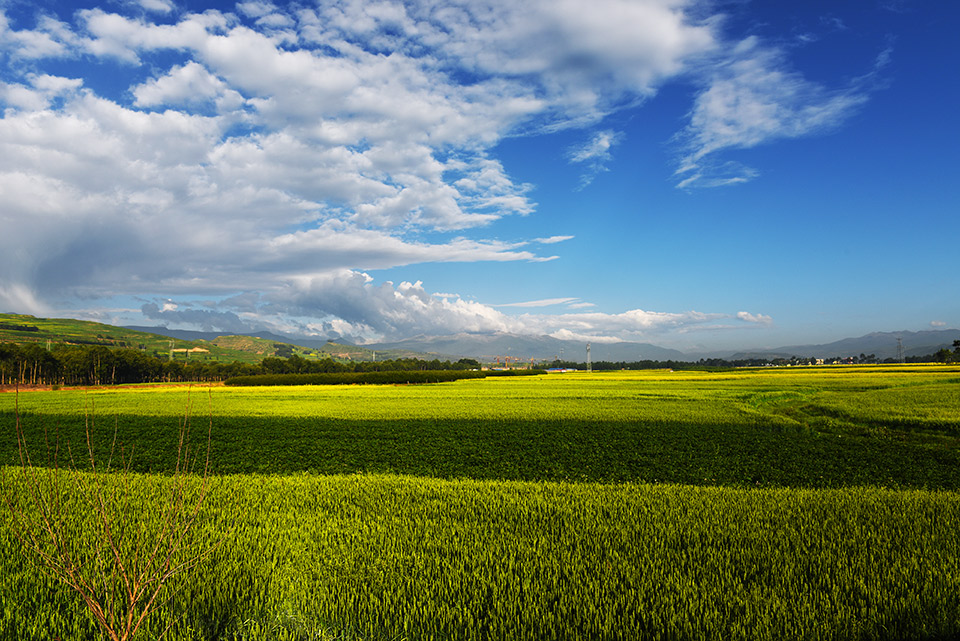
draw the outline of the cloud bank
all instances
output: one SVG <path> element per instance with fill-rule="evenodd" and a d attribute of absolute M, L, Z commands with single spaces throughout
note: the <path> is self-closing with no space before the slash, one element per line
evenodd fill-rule
<path fill-rule="evenodd" d="M 529 313 L 508 316 L 496 307 L 535 308 L 566 304 L 572 310 L 583 308 L 570 297 L 493 306 L 466 299 L 454 294 L 429 293 L 420 282 L 378 282 L 369 274 L 352 270 L 342 270 L 318 276 L 302 278 L 268 294 L 252 293 L 217 302 L 188 302 L 177 304 L 160 300 L 144 304 L 141 311 L 149 319 L 172 325 L 191 325 L 207 331 L 248 332 L 259 329 L 348 339 L 357 343 L 398 340 L 418 335 L 441 335 L 461 333 L 507 333 L 523 335 L 549 335 L 566 340 L 621 341 L 644 341 L 700 329 L 731 329 L 773 323 L 769 316 L 740 312 L 734 315 L 696 312 L 664 313 L 636 309 L 617 314 L 573 311 L 559 314 Z"/>
<path fill-rule="evenodd" d="M 149 318 L 235 328 L 266 319 L 320 317 L 355 336 L 457 331 L 618 332 L 624 336 L 654 327 L 700 325 L 709 315 L 640 312 L 507 317 L 488 306 L 458 298 L 430 296 L 416 283 L 370 285 L 366 271 L 430 262 L 541 261 L 557 258 L 538 251 L 570 236 L 504 242 L 483 234 L 500 219 L 535 213 L 530 186 L 513 180 L 493 152 L 502 139 L 577 127 L 591 132 L 581 146 L 570 150 L 569 161 L 585 166 L 584 187 L 613 160 L 613 148 L 630 142 L 602 122 L 613 113 L 638 106 L 676 78 L 702 83 L 685 130 L 677 137 L 682 158 L 676 181 L 685 188 L 746 181 L 753 171 L 715 172 L 721 152 L 834 127 L 866 98 L 852 89 L 831 92 L 790 71 L 780 50 L 751 38 L 737 43 L 723 33 L 723 18 L 694 0 L 535 0 L 520 3 L 503 0 L 376 2 L 346 0 L 308 5 L 242 1 L 231 11 L 180 12 L 169 0 L 143 0 L 68 13 L 0 11 L 0 228 L 0 307 L 38 313 L 62 301 L 127 295 L 227 297 L 255 291 L 261 302 L 247 313 L 143 308 Z M 86 63 L 83 78 L 64 71 L 64 62 Z"/>

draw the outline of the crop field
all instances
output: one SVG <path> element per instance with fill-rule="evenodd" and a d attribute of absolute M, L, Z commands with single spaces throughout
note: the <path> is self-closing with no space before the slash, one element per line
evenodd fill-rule
<path fill-rule="evenodd" d="M 45 437 L 82 447 L 84 422 L 93 419 L 96 457 L 106 459 L 113 437 L 136 452 L 124 487 L 135 507 L 115 517 L 152 528 L 173 461 L 178 422 L 188 413 L 197 439 L 212 420 L 211 459 L 216 473 L 191 543 L 199 548 L 219 544 L 205 561 L 172 586 L 162 610 L 138 638 L 153 639 L 173 620 L 167 639 L 946 639 L 960 633 L 960 367 L 904 366 L 680 372 L 648 371 L 465 380 L 443 384 L 226 388 L 149 386 L 0 394 L 0 452 L 8 495 L 23 502 L 25 477 L 16 463 L 15 401 L 35 462 L 45 461 Z M 95 625 L 76 596 L 28 562 L 12 535 L 9 512 L 0 514 L 0 639 L 98 639 Z M 64 512 L 79 533 L 91 514 L 80 496 Z"/>

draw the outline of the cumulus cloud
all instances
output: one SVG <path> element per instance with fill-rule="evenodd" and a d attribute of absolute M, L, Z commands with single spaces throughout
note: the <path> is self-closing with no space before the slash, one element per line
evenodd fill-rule
<path fill-rule="evenodd" d="M 453 332 L 495 332 L 516 330 L 522 327 L 520 323 L 488 306 L 473 301 L 429 294 L 420 282 L 402 282 L 397 285 L 389 281 L 378 284 L 367 274 L 350 270 L 344 270 L 308 278 L 300 279 L 289 287 L 271 294 L 265 311 L 280 312 L 291 316 L 333 318 L 345 323 L 341 332 L 371 340 L 403 338 L 415 334 L 445 334 Z"/>
<path fill-rule="evenodd" d="M 166 304 L 161 308 L 155 303 L 146 303 L 140 309 L 145 318 L 167 324 L 196 326 L 205 331 L 218 331 L 242 333 L 251 331 L 251 327 L 233 312 L 221 312 L 203 309 L 177 309 L 177 307 Z"/>
<path fill-rule="evenodd" d="M 537 0 L 521 3 L 493 0 L 450 2 L 440 6 L 432 2 L 409 3 L 402 14 L 382 17 L 366 12 L 362 1 L 354 0 L 338 5 L 324 14 L 343 21 L 365 16 L 371 29 L 417 29 L 419 43 L 428 43 L 474 73 L 532 80 L 563 121 L 597 121 L 623 100 L 636 101 L 652 96 L 663 81 L 683 71 L 691 59 L 716 46 L 712 25 L 694 20 L 687 10 L 692 3 L 661 0 L 638 2 L 627 0 L 599 0 L 586 5 L 576 0 Z"/>
<path fill-rule="evenodd" d="M 215 101 L 221 104 L 225 112 L 240 107 L 244 102 L 243 96 L 231 89 L 221 80 L 212 74 L 202 65 L 192 61 L 182 66 L 175 66 L 164 76 L 150 80 L 133 88 L 134 105 L 140 107 L 153 107 L 161 105 L 187 105 Z"/>
<path fill-rule="evenodd" d="M 6 51 L 16 60 L 36 60 L 46 58 L 55 58 L 68 56 L 73 48 L 77 46 L 80 40 L 66 24 L 48 16 L 43 16 L 38 19 L 35 29 L 15 29 L 10 27 L 9 22 L 1 7 L 0 9 L 0 52 Z"/>
<path fill-rule="evenodd" d="M 516 180 L 495 155 L 503 139 L 578 127 L 594 132 L 567 157 L 586 168 L 586 182 L 606 167 L 623 136 L 601 122 L 612 112 L 643 103 L 673 78 L 707 79 L 682 138 L 684 160 L 677 179 L 685 186 L 707 183 L 706 167 L 725 150 L 823 130 L 845 117 L 864 98 L 854 91 L 830 92 L 787 70 L 783 56 L 758 41 L 746 41 L 727 59 L 718 19 L 707 17 L 694 0 L 533 0 L 521 3 L 504 0 L 372 2 L 349 0 L 283 8 L 262 0 L 243 1 L 231 11 L 182 12 L 171 0 L 132 0 L 14 25 L 0 7 L 0 194 L 0 302 L 32 311 L 65 297 L 105 298 L 126 294 L 227 297 L 255 290 L 264 298 L 206 316 L 193 309 L 146 308 L 142 313 L 187 324 L 248 322 L 250 312 L 287 323 L 299 313 L 322 315 L 329 326 L 356 335 L 398 336 L 403 331 L 438 331 L 446 325 L 466 331 L 624 332 L 701 323 L 696 314 L 664 315 L 636 310 L 619 315 L 510 316 L 460 297 L 428 295 L 419 283 L 373 285 L 358 273 L 426 262 L 547 261 L 533 245 L 553 245 L 573 237 L 556 235 L 518 242 L 501 242 L 489 228 L 504 218 L 533 215 L 532 186 Z M 117 87 L 103 89 L 102 77 L 64 77 L 43 65 L 68 59 L 93 60 Z M 748 171 L 735 167 L 720 183 L 744 179 Z"/>
<path fill-rule="evenodd" d="M 571 312 L 556 314 L 524 312 L 518 315 L 508 315 L 496 307 L 534 308 L 569 303 L 576 298 L 561 298 L 494 306 L 447 293 L 430 293 L 421 282 L 404 282 L 379 281 L 366 272 L 345 269 L 297 277 L 284 285 L 203 305 L 192 303 L 175 309 L 168 303 L 162 308 L 156 303 L 145 304 L 142 311 L 151 319 L 188 324 L 196 327 L 229 331 L 249 331 L 260 328 L 317 334 L 326 337 L 345 337 L 360 343 L 396 340 L 416 335 L 443 335 L 455 333 L 508 333 L 522 335 L 549 335 L 563 339 L 603 342 L 642 341 L 674 337 L 685 333 L 735 327 L 737 321 L 750 320 L 739 314 L 689 312 L 667 313 L 636 309 L 614 314 L 598 312 Z M 753 319 L 769 318 L 762 315 L 746 315 Z"/>

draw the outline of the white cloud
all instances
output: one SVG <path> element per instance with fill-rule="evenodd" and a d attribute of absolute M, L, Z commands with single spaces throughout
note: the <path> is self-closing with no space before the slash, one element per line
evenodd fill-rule
<path fill-rule="evenodd" d="M 378 285 L 366 274 L 353 271 L 340 271 L 302 280 L 286 290 L 276 292 L 271 298 L 272 307 L 294 316 L 322 317 L 328 315 L 349 324 L 354 335 L 358 334 L 370 339 L 394 339 L 418 333 L 431 334 L 445 334 L 458 331 L 473 332 L 511 331 L 521 327 L 520 323 L 488 306 L 458 298 L 432 296 L 424 290 L 421 283 L 401 282 L 398 286 L 388 281 Z"/>
<path fill-rule="evenodd" d="M 170 0 L 136 0 L 136 3 L 145 11 L 163 14 L 168 14 L 175 10 L 175 4 Z"/>
<path fill-rule="evenodd" d="M 277 11 L 277 7 L 273 3 L 257 1 L 238 2 L 237 8 L 240 12 L 247 16 L 254 18 L 259 18 Z"/>
<path fill-rule="evenodd" d="M 259 328 L 298 333 L 311 333 L 363 342 L 391 341 L 417 335 L 446 335 L 459 333 L 488 334 L 500 332 L 533 336 L 548 335 L 562 339 L 607 343 L 621 341 L 674 341 L 686 334 L 735 328 L 731 324 L 739 315 L 694 312 L 668 313 L 636 309 L 617 314 L 593 312 L 574 312 L 563 314 L 529 313 L 508 316 L 491 305 L 465 299 L 455 294 L 428 292 L 421 282 L 403 282 L 379 281 L 363 271 L 335 269 L 312 275 L 305 274 L 267 288 L 214 302 L 178 304 L 168 299 L 146 304 L 141 310 L 146 317 L 166 323 L 229 331 L 250 331 Z M 520 307 L 547 306 L 577 299 L 568 298 L 530 302 Z"/>
<path fill-rule="evenodd" d="M 553 334 L 561 330 L 575 332 L 582 336 L 615 337 L 625 340 L 637 340 L 660 332 L 675 331 L 728 317 L 727 315 L 715 313 L 685 312 L 679 313 L 657 312 L 636 309 L 616 314 L 610 314 L 598 312 L 586 312 L 536 316 L 530 315 L 524 317 L 528 326 L 539 328 L 539 333 L 548 333 Z"/>
<path fill-rule="evenodd" d="M 558 235 L 549 237 L 532 239 L 532 242 L 543 244 L 554 244 L 562 242 L 573 239 L 575 236 L 565 235 Z"/>
<path fill-rule="evenodd" d="M 757 170 L 716 159 L 716 154 L 724 150 L 749 148 L 783 138 L 793 138 L 827 131 L 838 126 L 867 100 L 866 92 L 856 86 L 831 91 L 804 78 L 800 73 L 790 70 L 782 52 L 765 46 L 756 37 L 750 37 L 738 44 L 727 59 L 711 68 L 709 86 L 698 95 L 690 115 L 690 125 L 678 136 L 685 153 L 676 172 L 680 188 L 724 185 L 748 181 L 757 175 Z"/>
<path fill-rule="evenodd" d="M 549 335 L 559 338 L 603 342 L 660 340 L 691 332 L 716 330 L 719 323 L 737 318 L 729 314 L 692 312 L 674 313 L 653 312 L 637 309 L 617 314 L 586 312 L 559 314 L 524 313 L 516 316 L 507 315 L 490 305 L 464 299 L 454 294 L 431 294 L 418 282 L 379 282 L 367 273 L 354 270 L 331 270 L 319 274 L 296 277 L 253 298 L 244 297 L 236 303 L 224 300 L 213 309 L 172 310 L 166 314 L 155 305 L 148 309 L 151 318 L 163 318 L 207 326 L 221 324 L 224 328 L 242 318 L 247 327 L 268 327 L 346 336 L 354 340 L 371 342 L 400 339 L 414 335 L 444 335 L 458 333 L 489 333 L 504 332 L 523 335 Z M 520 307 L 546 306 L 576 299 L 567 298 L 523 303 Z M 298 319 L 321 319 L 313 322 Z"/>
<path fill-rule="evenodd" d="M 237 92 L 231 89 L 222 81 L 197 62 L 189 62 L 182 66 L 175 66 L 165 75 L 141 84 L 131 89 L 135 98 L 134 105 L 141 107 L 152 107 L 162 105 L 186 105 L 216 101 L 223 106 L 225 111 L 231 111 L 240 107 L 244 101 L 243 97 Z"/>
<path fill-rule="evenodd" d="M 0 82 L 0 104 L 20 110 L 41 110 L 47 107 L 49 100 L 39 92 L 20 84 L 9 84 Z"/>
<path fill-rule="evenodd" d="M 0 299 L 35 309 L 60 296 L 235 294 L 239 289 L 261 292 L 277 310 L 273 323 L 299 311 L 327 315 L 327 321 L 365 336 L 452 327 L 468 331 L 578 332 L 584 335 L 638 335 L 655 329 L 690 327 L 729 315 L 663 314 L 638 310 L 617 314 L 510 315 L 458 297 L 429 295 L 420 284 L 372 285 L 357 273 L 425 262 L 545 261 L 529 244 L 553 245 L 573 237 L 557 235 L 512 244 L 483 237 L 482 230 L 506 216 L 525 216 L 535 212 L 531 186 L 517 181 L 494 154 L 504 138 L 589 125 L 595 133 L 568 156 L 591 176 L 604 169 L 622 135 L 598 124 L 607 114 L 650 98 L 662 84 L 679 77 L 709 80 L 710 87 L 699 94 L 684 136 L 685 164 L 678 173 L 682 185 L 745 180 L 750 172 L 735 166 L 726 178 L 705 171 L 723 150 L 824 130 L 863 100 L 855 91 L 830 92 L 789 71 L 780 53 L 749 40 L 725 59 L 716 19 L 698 19 L 701 8 L 692 0 L 480 0 L 340 1 L 293 8 L 256 0 L 239 3 L 235 12 L 182 13 L 171 0 L 141 0 L 121 5 L 130 15 L 99 8 L 37 19 L 33 29 L 13 27 L 0 9 L 0 173 Z M 43 63 L 67 58 L 96 61 L 120 87 L 98 91 L 100 78 L 67 78 L 44 72 Z M 259 303 L 235 314 L 267 314 Z M 197 311 L 157 307 L 157 315 Z M 588 304 L 554 298 L 572 310 Z"/>
<path fill-rule="evenodd" d="M 553 338 L 566 341 L 574 341 L 586 343 L 591 343 L 609 344 L 623 342 L 623 339 L 613 336 L 594 335 L 594 334 L 578 332 L 565 329 L 560 329 L 548 334 Z"/>
<path fill-rule="evenodd" d="M 408 4 L 404 16 L 391 15 L 386 25 L 376 16 L 366 13 L 367 29 L 402 26 L 409 32 L 416 28 L 417 42 L 426 43 L 479 73 L 534 81 L 564 120 L 597 120 L 625 96 L 635 101 L 652 95 L 662 81 L 683 71 L 690 60 L 715 47 L 715 37 L 710 24 L 695 22 L 685 11 L 692 3 L 661 0 L 638 2 L 627 0 L 600 0 L 586 4 L 577 0 L 536 0 L 520 3 L 503 0 L 463 1 L 443 3 L 423 2 Z M 326 12 L 343 20 L 364 13 L 360 0 L 353 0 Z"/>
<path fill-rule="evenodd" d="M 767 326 L 772 325 L 773 321 L 771 316 L 760 314 L 752 314 L 748 312 L 743 311 L 736 313 L 736 318 L 744 322 Z"/>
<path fill-rule="evenodd" d="M 41 16 L 37 21 L 37 28 L 32 30 L 28 29 L 17 30 L 9 28 L 9 21 L 0 6 L 0 52 L 8 50 L 14 59 L 23 60 L 35 60 L 45 58 L 56 58 L 68 56 L 72 47 L 76 46 L 79 40 L 65 24 L 48 16 Z"/>
<path fill-rule="evenodd" d="M 610 150 L 622 141 L 622 134 L 611 130 L 597 132 L 585 143 L 569 149 L 567 157 L 571 163 L 586 163 L 587 171 L 581 177 L 579 188 L 581 189 L 589 185 L 599 173 L 607 170 L 606 163 L 612 160 Z"/>
<path fill-rule="evenodd" d="M 618 132 L 608 130 L 597 132 L 593 135 L 590 140 L 583 144 L 573 148 L 568 152 L 568 157 L 571 162 L 580 163 L 590 161 L 606 161 L 611 159 L 610 150 L 612 147 L 620 142 L 621 136 Z"/>
<path fill-rule="evenodd" d="M 934 328 L 942 328 L 947 326 L 947 322 L 935 320 L 930 322 L 930 326 Z"/>

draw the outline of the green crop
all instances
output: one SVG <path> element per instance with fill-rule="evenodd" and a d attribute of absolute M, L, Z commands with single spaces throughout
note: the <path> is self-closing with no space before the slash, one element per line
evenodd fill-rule
<path fill-rule="evenodd" d="M 835 487 L 858 485 L 960 489 L 960 387 L 957 367 L 898 368 L 863 368 L 744 370 L 721 373 L 687 372 L 621 372 L 464 380 L 436 386 L 363 385 L 243 388 L 210 387 L 214 419 L 213 458 L 219 473 L 310 472 L 328 474 L 363 472 L 397 473 L 446 478 L 628 482 L 637 481 L 716 485 Z M 39 445 L 45 428 L 57 427 L 64 439 L 82 443 L 85 410 L 94 413 L 103 434 L 101 452 L 107 450 L 115 421 L 122 441 L 139 444 L 133 467 L 144 472 L 159 472 L 171 467 L 169 449 L 178 416 L 193 402 L 195 413 L 207 413 L 207 396 L 194 387 L 154 387 L 21 393 L 20 404 L 29 438 Z M 11 394 L 0 395 L 0 457 L 9 463 L 16 461 Z"/>
<path fill-rule="evenodd" d="M 96 454 L 107 456 L 114 431 L 126 447 L 135 446 L 130 506 L 119 518 L 149 528 L 170 466 L 179 417 L 213 415 L 212 460 L 218 472 L 193 534 L 200 550 L 222 541 L 213 554 L 168 593 L 170 599 L 142 638 L 154 638 L 173 620 L 169 640 L 258 639 L 943 639 L 960 637 L 960 373 L 957 367 L 861 367 L 679 372 L 608 372 L 463 380 L 436 386 L 358 385 L 269 388 L 193 388 L 151 387 L 21 393 L 18 404 L 35 461 L 43 463 L 46 439 L 83 443 L 83 422 L 93 416 Z M 0 639 L 96 639 L 95 628 L 75 596 L 36 570 L 11 538 L 7 512 L 0 515 Z M 13 394 L 0 394 L 0 456 L 14 464 Z M 24 477 L 18 467 L 3 468 L 15 498 Z M 81 503 L 66 512 L 77 532 L 86 526 Z"/>
<path fill-rule="evenodd" d="M 200 543 L 213 543 L 226 532 L 226 543 L 176 591 L 154 626 L 181 616 L 173 640 L 242 638 L 242 632 L 322 632 L 377 639 L 883 639 L 960 635 L 960 497 L 953 493 L 858 488 L 843 490 L 758 490 L 673 486 L 453 481 L 377 475 L 321 476 L 222 476 L 205 509 Z M 89 638 L 91 627 L 66 592 L 24 565 L 0 527 L 0 628 L 11 638 Z M 149 498 L 162 478 L 146 475 L 135 480 L 146 501 L 136 518 L 149 519 L 154 510 Z"/>

